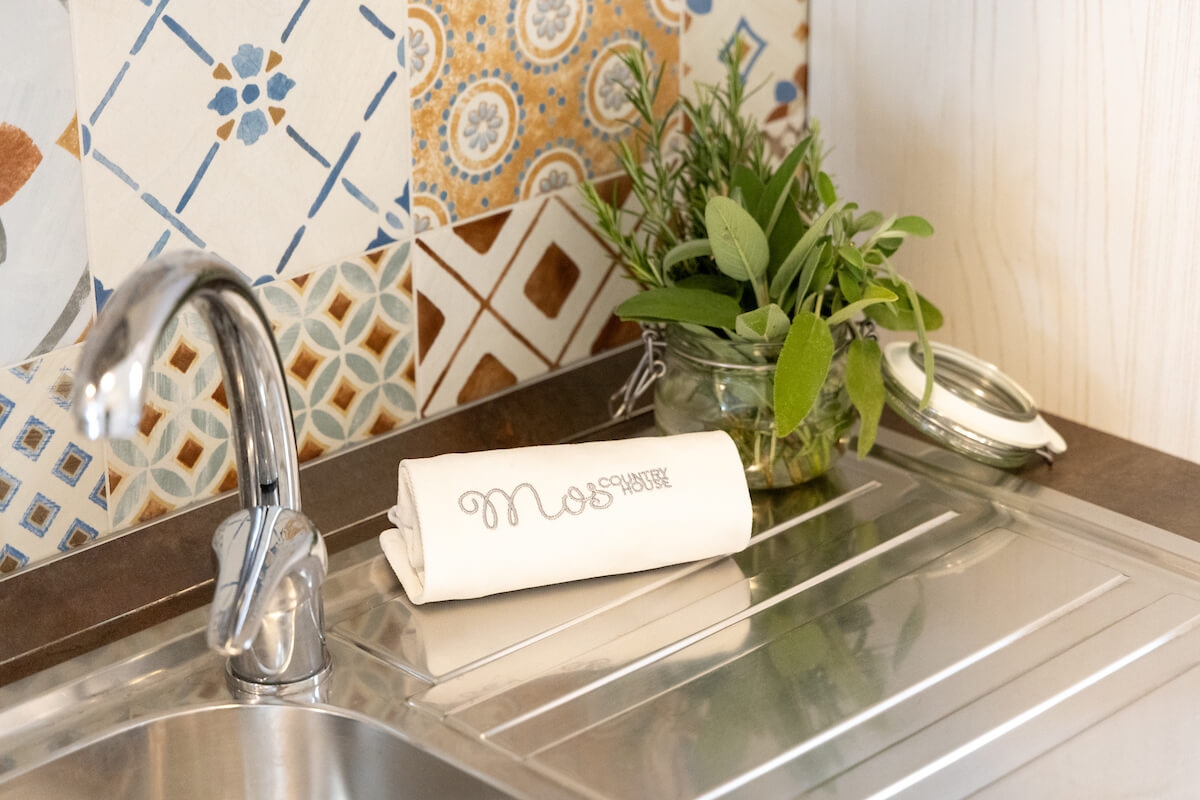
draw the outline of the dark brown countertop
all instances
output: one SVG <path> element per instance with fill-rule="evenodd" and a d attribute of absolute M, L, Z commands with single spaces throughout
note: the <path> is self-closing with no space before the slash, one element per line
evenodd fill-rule
<path fill-rule="evenodd" d="M 1052 465 L 1039 461 L 1013 473 L 1025 479 L 1200 542 L 1200 465 L 1050 414 L 1043 414 L 1068 443 L 1068 451 Z M 882 424 L 898 432 L 917 435 L 910 426 L 887 408 Z"/>
<path fill-rule="evenodd" d="M 0 643 L 0 686 L 209 602 L 214 566 L 209 541 L 218 522 L 237 508 L 237 496 L 229 496 L 132 532 L 105 540 L 80 552 L 0 581 L 0 618 L 5 621 Z M 557 442 L 578 437 L 607 422 L 607 397 L 622 383 L 641 354 L 636 345 L 533 382 L 460 411 L 434 418 L 331 458 L 305 464 L 300 471 L 306 511 L 326 536 L 331 553 L 372 537 L 387 525 L 382 515 L 395 499 L 395 469 L 400 458 Z M 1048 414 L 1071 448 L 1052 466 L 1036 463 L 1017 473 L 1021 477 L 1200 542 L 1199 465 Z M 899 432 L 919 435 L 887 409 L 883 424 Z M 644 426 L 650 421 L 643 416 L 631 424 Z"/>

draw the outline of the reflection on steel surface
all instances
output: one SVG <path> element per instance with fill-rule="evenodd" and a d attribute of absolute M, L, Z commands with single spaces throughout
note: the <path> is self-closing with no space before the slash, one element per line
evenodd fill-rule
<path fill-rule="evenodd" d="M 1179 746 L 1200 736 L 1191 708 L 1200 690 L 1200 546 L 885 432 L 878 455 L 861 463 L 847 458 L 824 481 L 756 498 L 756 534 L 748 548 L 732 557 L 482 599 L 415 607 L 406 600 L 372 542 L 347 552 L 327 584 L 334 662 L 329 704 L 372 720 L 519 797 L 837 797 L 1188 796 L 1197 772 Z M 202 617 L 169 623 L 164 634 L 145 633 L 58 670 L 0 690 L 0 771 L 55 770 L 54 756 L 129 719 L 221 700 L 224 689 L 208 672 L 212 658 L 196 640 Z M 1142 763 L 1154 763 L 1171 777 L 1164 783 Z"/>

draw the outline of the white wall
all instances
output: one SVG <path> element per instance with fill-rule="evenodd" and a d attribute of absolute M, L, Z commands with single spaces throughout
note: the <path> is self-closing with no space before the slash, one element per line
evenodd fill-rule
<path fill-rule="evenodd" d="M 1187 0 L 813 0 L 809 105 L 834 149 L 829 164 L 844 193 L 867 207 L 925 215 L 938 230 L 934 239 L 907 244 L 898 265 L 946 311 L 948 323 L 937 337 L 994 361 L 1027 387 L 1045 410 L 1200 462 L 1200 3 Z"/>

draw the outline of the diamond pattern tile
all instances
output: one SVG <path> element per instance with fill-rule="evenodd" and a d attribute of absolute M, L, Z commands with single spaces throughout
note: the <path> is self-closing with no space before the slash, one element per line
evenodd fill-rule
<path fill-rule="evenodd" d="M 255 290 L 273 326 L 288 382 L 300 458 L 305 461 L 394 428 L 416 416 L 415 389 L 410 378 L 414 327 L 408 275 L 410 245 L 404 244 L 379 250 L 295 278 L 269 283 Z M 159 345 L 138 438 L 109 444 L 111 525 L 115 530 L 146 521 L 198 499 L 236 488 L 236 471 L 230 441 L 228 409 L 216 357 L 203 324 L 195 312 L 185 309 Z"/>
<path fill-rule="evenodd" d="M 10 572 L 59 552 L 59 544 L 74 527 L 94 531 L 88 542 L 110 530 L 104 502 L 106 462 L 104 448 L 79 434 L 69 406 L 73 369 L 83 347 L 78 345 L 52 352 L 40 358 L 0 372 L 0 406 L 7 411 L 0 411 L 0 572 Z"/>
<path fill-rule="evenodd" d="M 574 360 L 635 339 L 639 333 L 636 325 L 624 326 L 612 319 L 611 308 L 635 290 L 632 282 L 623 279 L 614 254 L 590 228 L 579 200 L 570 193 L 522 202 L 495 214 L 418 235 L 414 271 L 418 316 L 418 352 L 416 380 L 421 413 L 427 415 L 480 398 Z"/>

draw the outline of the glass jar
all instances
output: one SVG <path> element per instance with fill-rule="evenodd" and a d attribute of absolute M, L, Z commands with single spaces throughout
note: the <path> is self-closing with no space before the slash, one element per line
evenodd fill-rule
<path fill-rule="evenodd" d="M 845 449 L 844 439 L 857 417 L 845 385 L 845 358 L 854 335 L 850 324 L 843 323 L 832 328 L 835 348 L 830 370 L 811 411 L 795 431 L 782 438 L 777 438 L 773 400 L 776 365 L 782 344 L 736 343 L 669 324 L 666 329 L 665 372 L 655 385 L 655 421 L 663 433 L 674 434 L 718 429 L 729 433 L 739 449 L 750 489 L 785 487 L 808 481 L 825 473 Z"/>

